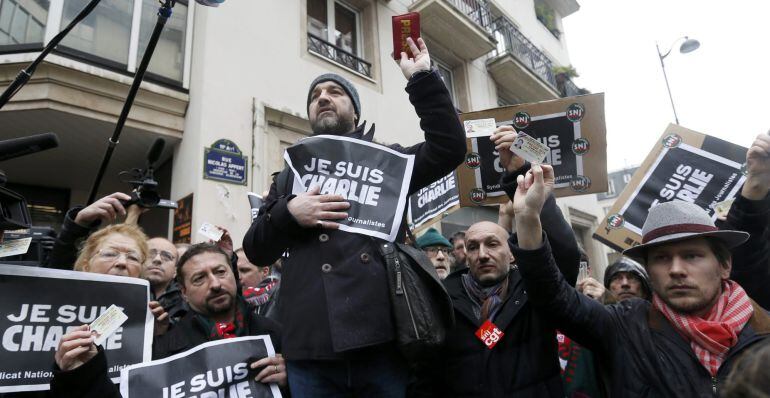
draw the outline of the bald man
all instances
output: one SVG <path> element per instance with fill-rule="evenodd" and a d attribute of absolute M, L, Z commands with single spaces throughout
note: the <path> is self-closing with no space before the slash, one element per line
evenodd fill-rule
<path fill-rule="evenodd" d="M 525 286 L 515 264 L 515 259 L 508 245 L 509 234 L 503 227 L 491 222 L 479 222 L 468 228 L 465 238 L 467 269 L 452 273 L 443 281 L 453 301 L 456 323 L 449 331 L 441 355 L 431 368 L 431 382 L 414 388 L 432 390 L 433 396 L 521 397 L 564 397 L 557 352 L 556 335 L 553 326 L 529 304 Z M 574 284 L 579 264 L 579 253 L 572 228 L 566 223 L 552 195 L 544 206 L 541 217 L 551 245 L 556 245 L 562 274 Z M 527 172 L 530 167 L 526 166 L 521 172 L 514 171 L 504 180 L 506 191 L 515 192 L 516 176 Z"/>

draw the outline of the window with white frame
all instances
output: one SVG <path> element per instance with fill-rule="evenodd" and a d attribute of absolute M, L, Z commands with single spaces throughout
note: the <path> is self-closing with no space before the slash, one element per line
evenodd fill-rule
<path fill-rule="evenodd" d="M 45 29 L 45 25 L 48 15 L 50 4 L 49 0 L 0 0 L 0 46 L 43 43 Z"/>
<path fill-rule="evenodd" d="M 117 71 L 134 72 L 144 53 L 157 20 L 157 13 L 160 5 L 157 0 L 122 0 L 118 1 L 104 1 L 98 4 L 88 17 L 75 26 L 56 49 L 58 53 Z M 73 20 L 91 0 L 0 0 L 0 53 L 18 51 L 18 45 L 36 45 L 42 48 L 45 38 L 50 39 Z M 188 43 L 187 31 L 189 0 L 177 0 L 170 19 L 166 23 L 149 66 L 146 79 L 174 86 L 183 85 Z M 47 23 L 52 23 L 52 31 L 47 33 Z M 49 9 L 56 15 L 48 15 Z"/>
<path fill-rule="evenodd" d="M 368 77 L 372 77 L 371 64 L 363 59 L 361 20 L 361 15 L 359 11 L 348 5 L 336 0 L 307 0 L 307 16 L 308 52 L 320 56 L 355 72 Z"/>
<path fill-rule="evenodd" d="M 132 1 L 106 1 L 99 4 L 90 15 L 73 28 L 60 45 L 77 51 L 84 54 L 97 57 L 123 65 L 128 65 L 128 60 L 132 18 L 134 6 Z M 89 2 L 88 0 L 69 0 L 64 2 L 64 9 L 61 23 L 62 27 L 67 26 Z"/>
<path fill-rule="evenodd" d="M 333 0 L 308 0 L 308 32 L 327 42 L 332 44 L 337 47 L 354 55 L 360 55 L 360 31 L 359 27 L 360 21 L 359 12 L 339 1 Z"/>
<path fill-rule="evenodd" d="M 178 1 L 172 15 L 166 23 L 148 68 L 148 72 L 175 81 L 182 81 L 184 72 L 186 33 L 186 29 L 188 14 L 188 6 Z M 143 0 L 141 21 L 139 37 L 139 45 L 136 62 L 138 65 L 146 49 L 157 19 L 158 5 L 158 0 Z"/>

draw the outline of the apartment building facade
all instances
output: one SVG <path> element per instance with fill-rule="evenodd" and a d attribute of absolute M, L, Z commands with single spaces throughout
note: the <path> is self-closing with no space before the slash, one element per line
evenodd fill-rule
<path fill-rule="evenodd" d="M 392 56 L 391 16 L 413 11 L 421 13 L 422 35 L 460 113 L 580 94 L 579 89 L 557 67 L 571 65 L 562 20 L 580 9 L 576 0 L 230 0 L 218 8 L 203 7 L 194 2 L 178 0 L 161 40 L 100 190 L 104 194 L 130 188 L 117 176 L 120 171 L 144 167 L 146 151 L 157 137 L 165 138 L 167 145 L 156 173 L 161 195 L 182 203 L 186 213 L 175 219 L 169 210 L 153 210 L 143 217 L 142 224 L 152 235 L 177 236 L 189 232 L 193 241 L 200 240 L 196 231 L 204 221 L 228 228 L 237 246 L 250 223 L 250 210 L 246 192 L 263 192 L 270 184 L 272 173 L 283 168 L 283 149 L 310 133 L 306 110 L 308 84 L 317 76 L 330 71 L 348 78 L 360 92 L 362 119 L 375 124 L 377 141 L 407 145 L 423 140 L 417 118 L 404 90 L 406 82 Z M 157 0 L 132 0 L 119 2 L 103 1 L 44 62 L 30 82 L 0 113 L 0 140 L 48 131 L 57 132 L 62 143 L 58 149 L 3 162 L 12 188 L 27 196 L 36 222 L 56 224 L 66 208 L 85 201 L 131 81 L 154 24 Z M 0 0 L 0 87 L 5 86 L 88 1 L 84 0 Z M 606 255 L 589 236 L 602 217 L 594 195 L 558 200 L 598 269 L 606 266 Z M 497 209 L 463 209 L 442 219 L 440 226 L 446 235 L 481 219 L 497 220 Z"/>

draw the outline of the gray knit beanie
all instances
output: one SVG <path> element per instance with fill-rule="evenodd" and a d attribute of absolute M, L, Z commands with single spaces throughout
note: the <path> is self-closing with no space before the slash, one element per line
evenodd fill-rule
<path fill-rule="evenodd" d="M 311 84 L 308 93 L 306 110 L 309 114 L 309 104 L 310 106 L 312 92 L 316 85 L 323 82 L 332 81 L 336 83 L 342 87 L 350 98 L 353 105 L 355 114 L 360 121 L 360 101 L 358 93 L 356 89 L 350 81 L 339 75 L 332 73 L 327 73 L 317 77 Z"/>

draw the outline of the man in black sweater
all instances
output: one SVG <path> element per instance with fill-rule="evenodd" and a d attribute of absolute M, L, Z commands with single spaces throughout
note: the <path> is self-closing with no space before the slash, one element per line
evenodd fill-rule
<path fill-rule="evenodd" d="M 283 328 L 283 348 L 287 361 L 291 389 L 293 397 L 342 395 L 371 396 L 401 396 L 405 394 L 408 375 L 404 361 L 394 346 L 394 331 L 386 272 L 378 247 L 379 241 L 362 235 L 340 231 L 335 220 L 346 218 L 349 205 L 340 195 L 318 195 L 317 190 L 295 195 L 291 195 L 291 171 L 287 168 L 276 177 L 259 215 L 244 238 L 243 246 L 248 259 L 255 264 L 271 264 L 288 250 L 288 256 L 283 263 L 279 315 Z M 415 156 L 409 194 L 446 175 L 462 162 L 465 151 L 465 136 L 448 92 L 436 70 L 431 69 L 427 48 L 420 38 L 416 44 L 409 39 L 414 59 L 402 54 L 400 66 L 408 82 L 406 90 L 420 120 L 420 126 L 425 133 L 425 142 L 406 148 L 396 145 L 390 148 Z M 324 74 L 312 82 L 308 95 L 308 115 L 314 134 L 332 134 L 368 141 L 373 140 L 373 129 L 364 134 L 364 125 L 356 126 L 360 121 L 360 104 L 357 91 L 350 82 L 338 75 Z"/>

